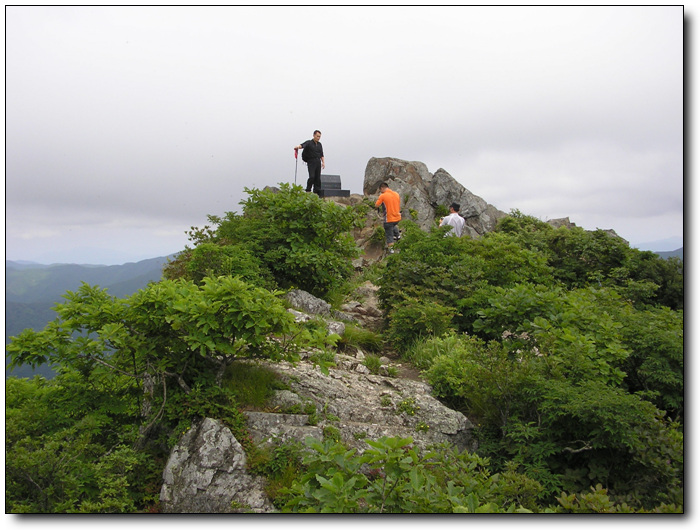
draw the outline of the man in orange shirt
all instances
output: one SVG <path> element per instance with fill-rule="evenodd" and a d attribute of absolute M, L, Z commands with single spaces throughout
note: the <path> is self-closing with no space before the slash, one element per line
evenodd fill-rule
<path fill-rule="evenodd" d="M 375 205 L 378 207 L 383 204 L 385 215 L 384 229 L 385 231 L 386 241 L 389 253 L 393 253 L 393 245 L 400 235 L 397 225 L 401 219 L 400 206 L 400 198 L 399 194 L 389 188 L 388 183 L 384 182 L 379 186 L 380 195 Z"/>

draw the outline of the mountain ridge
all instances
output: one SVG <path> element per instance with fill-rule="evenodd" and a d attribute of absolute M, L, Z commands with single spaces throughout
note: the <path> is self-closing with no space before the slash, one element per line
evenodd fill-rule
<path fill-rule="evenodd" d="M 163 266 L 176 254 L 172 254 L 119 265 L 58 264 L 46 265 L 24 261 L 6 260 L 5 316 L 5 344 L 10 343 L 10 337 L 19 335 L 24 329 L 42 330 L 56 315 L 52 307 L 63 300 L 63 295 L 68 291 L 76 291 L 83 282 L 106 289 L 110 295 L 120 298 L 128 296 L 151 283 L 161 279 Z M 48 378 L 53 376 L 52 370 L 47 366 L 39 367 L 36 371 L 24 366 L 9 372 L 6 367 L 6 376 L 30 377 L 38 373 Z"/>

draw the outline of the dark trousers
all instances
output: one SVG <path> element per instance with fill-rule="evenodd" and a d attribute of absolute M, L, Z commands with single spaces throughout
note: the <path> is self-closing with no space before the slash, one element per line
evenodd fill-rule
<path fill-rule="evenodd" d="M 321 160 L 317 158 L 316 159 L 312 159 L 307 162 L 309 177 L 307 181 L 306 190 L 308 192 L 312 191 L 312 185 L 313 187 L 313 192 L 318 193 L 321 187 Z"/>

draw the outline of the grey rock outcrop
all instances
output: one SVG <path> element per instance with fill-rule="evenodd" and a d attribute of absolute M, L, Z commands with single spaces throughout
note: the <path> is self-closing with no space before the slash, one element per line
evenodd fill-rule
<path fill-rule="evenodd" d="M 363 373 L 357 367 L 364 366 L 359 359 L 348 356 L 336 355 L 336 367 L 325 374 L 311 363 L 303 362 L 294 365 L 285 362 L 268 365 L 290 386 L 290 392 L 297 395 L 301 403 L 311 403 L 320 417 L 312 425 L 309 415 L 259 412 L 248 413 L 250 434 L 257 443 L 267 443 L 273 440 L 303 440 L 308 436 L 322 438 L 326 427 L 334 427 L 343 442 L 361 452 L 368 447 L 364 440 L 388 436 L 412 437 L 416 447 L 423 449 L 432 444 L 447 442 L 462 450 L 477 448 L 471 433 L 473 426 L 464 415 L 443 405 L 430 394 L 430 386 L 421 381 Z M 286 394 L 272 401 L 284 412 L 284 402 L 289 403 L 290 396 Z"/>
<path fill-rule="evenodd" d="M 553 227 L 556 228 L 564 227 L 569 229 L 576 226 L 573 222 L 570 221 L 569 217 L 565 217 L 563 218 L 550 219 L 546 221 L 546 222 Z"/>
<path fill-rule="evenodd" d="M 460 215 L 465 218 L 467 233 L 473 238 L 494 230 L 498 219 L 507 215 L 468 190 L 453 178 L 448 172 L 441 168 L 432 175 L 425 164 L 421 162 L 413 162 L 392 158 L 376 158 L 372 157 L 366 166 L 363 188 L 364 195 L 378 196 L 380 183 L 384 181 L 402 197 L 402 217 L 414 219 L 422 229 L 428 230 L 435 225 L 436 209 L 441 205 L 448 207 L 453 201 L 461 204 Z"/>
<path fill-rule="evenodd" d="M 366 328 L 372 330 L 377 331 L 383 326 L 383 312 L 380 306 L 380 301 L 378 295 L 378 287 L 367 281 L 358 287 L 351 295 L 351 299 L 341 306 L 341 310 L 353 321 Z"/>
<path fill-rule="evenodd" d="M 316 297 L 305 291 L 297 289 L 295 289 L 286 294 L 286 300 L 295 308 L 308 314 L 314 315 L 327 316 L 331 314 L 331 305 L 321 299 Z"/>
<path fill-rule="evenodd" d="M 261 477 L 253 477 L 246 472 L 246 456 L 242 447 L 227 427 L 217 420 L 206 418 L 195 425 L 185 433 L 172 451 L 163 473 L 163 483 L 160 496 L 163 511 L 167 513 L 233 513 L 247 511 L 262 513 L 274 511 L 273 506 L 263 491 L 264 481 Z"/>
<path fill-rule="evenodd" d="M 346 320 L 351 318 L 344 314 L 332 310 L 330 304 L 319 298 L 303 290 L 295 289 L 286 294 L 286 299 L 294 309 L 287 310 L 294 315 L 297 322 L 303 322 L 315 317 L 320 317 L 326 321 L 326 326 L 329 334 L 334 334 L 343 335 L 345 328 L 344 322 L 337 320 L 330 319 L 331 315 L 337 319 Z"/>
<path fill-rule="evenodd" d="M 577 227 L 577 225 L 570 221 L 569 217 L 562 218 L 550 219 L 545 221 L 550 225 L 555 228 L 559 228 L 564 227 L 568 229 Z M 629 246 L 629 242 L 625 239 L 620 236 L 612 229 L 600 229 L 604 232 L 609 236 L 621 240 L 625 245 Z"/>

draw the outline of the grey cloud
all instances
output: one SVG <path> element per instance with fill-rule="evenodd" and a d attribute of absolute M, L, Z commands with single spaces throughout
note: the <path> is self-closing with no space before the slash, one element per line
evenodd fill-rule
<path fill-rule="evenodd" d="M 238 209 L 246 187 L 263 187 L 285 181 L 305 184 L 305 166 L 294 160 L 291 147 L 322 129 L 328 173 L 341 174 L 344 186 L 359 194 L 368 158 L 386 156 L 424 161 L 433 172 L 442 166 L 468 188 L 504 211 L 520 205 L 523 212 L 546 217 L 575 211 L 584 227 L 610 208 L 608 221 L 623 224 L 628 215 L 643 230 L 643 211 L 668 212 L 667 235 L 681 235 L 683 120 L 682 7 L 530 7 L 354 8 L 10 7 L 6 11 L 6 177 L 8 242 L 13 242 L 15 226 L 35 231 L 34 241 L 46 243 L 47 228 L 68 227 L 55 239 L 71 240 L 81 223 L 121 230 L 139 224 L 141 240 L 151 227 L 205 224 L 207 215 Z"/>

